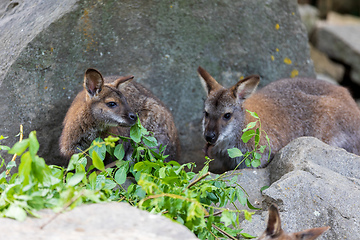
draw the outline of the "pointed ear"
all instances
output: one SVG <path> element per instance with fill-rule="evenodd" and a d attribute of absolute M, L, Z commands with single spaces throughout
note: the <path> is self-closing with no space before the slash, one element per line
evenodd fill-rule
<path fill-rule="evenodd" d="M 119 85 L 121 85 L 125 83 L 129 83 L 133 78 L 134 80 L 134 76 L 130 75 L 131 76 L 122 76 L 118 78 L 112 83 L 111 84 L 113 87 L 118 88 L 119 88 Z"/>
<path fill-rule="evenodd" d="M 317 238 L 319 236 L 324 232 L 328 230 L 331 227 L 318 227 L 320 228 L 316 228 L 305 230 L 300 232 L 294 233 L 295 239 L 302 240 L 313 240 Z"/>
<path fill-rule="evenodd" d="M 281 222 L 279 212 L 277 206 L 274 204 L 272 204 L 269 209 L 269 215 L 267 227 L 265 232 L 267 236 L 279 236 L 283 231 L 281 227 Z"/>
<path fill-rule="evenodd" d="M 84 78 L 84 87 L 88 93 L 90 97 L 94 97 L 96 95 L 101 91 L 104 84 L 104 82 L 103 78 L 101 74 L 98 70 L 91 68 L 90 68 L 86 70 Z"/>
<path fill-rule="evenodd" d="M 251 75 L 241 80 L 236 84 L 232 87 L 229 90 L 233 92 L 235 98 L 245 99 L 249 97 L 252 93 L 254 93 L 260 81 L 260 76 L 256 75 Z"/>
<path fill-rule="evenodd" d="M 213 91 L 219 90 L 219 89 L 223 88 L 206 70 L 199 66 L 197 71 L 202 84 L 204 88 L 208 95 Z"/>

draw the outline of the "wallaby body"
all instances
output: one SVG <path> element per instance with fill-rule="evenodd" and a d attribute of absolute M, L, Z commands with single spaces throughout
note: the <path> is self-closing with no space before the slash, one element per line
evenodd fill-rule
<path fill-rule="evenodd" d="M 255 120 L 246 110 L 255 112 L 260 116 L 262 130 L 266 132 L 270 140 L 271 151 L 270 160 L 283 147 L 296 138 L 303 136 L 313 136 L 330 145 L 343 148 L 350 152 L 360 155 L 360 110 L 348 91 L 344 88 L 321 80 L 300 78 L 294 79 L 284 79 L 276 81 L 256 92 L 255 90 L 260 80 L 259 76 L 254 75 L 241 80 L 229 89 L 223 87 L 203 69 L 199 67 L 198 71 L 202 82 L 208 94 L 205 104 L 205 112 L 203 120 L 204 136 L 207 142 L 206 151 L 207 155 L 216 159 L 210 165 L 210 171 L 221 172 L 234 169 L 241 162 L 242 158 L 230 159 L 226 149 L 237 147 L 244 153 L 253 149 L 255 143 L 251 141 L 245 144 L 241 139 L 243 129 L 251 122 Z M 268 163 L 268 152 L 264 152 L 260 167 L 265 167 Z M 267 145 L 266 138 L 261 138 L 260 145 Z M 246 164 L 242 163 L 238 168 L 244 168 Z"/>
<path fill-rule="evenodd" d="M 103 78 L 100 72 L 94 69 L 88 69 L 85 74 L 84 81 L 84 90 L 77 95 L 69 109 L 65 117 L 63 124 L 64 127 L 60 139 L 60 151 L 65 157 L 70 158 L 73 154 L 84 150 L 89 147 L 92 141 L 98 137 L 105 137 L 110 134 L 125 136 L 129 136 L 130 131 L 130 127 L 136 123 L 138 115 L 143 126 L 148 130 L 154 133 L 154 137 L 157 138 L 159 144 L 166 145 L 166 149 L 165 154 L 170 154 L 169 159 L 174 160 L 178 160 L 179 156 L 179 143 L 177 131 L 171 113 L 165 105 L 147 89 L 140 84 L 135 82 L 131 82 L 133 76 L 124 77 L 116 76 Z M 131 155 L 130 144 L 124 146 L 127 156 Z"/>
<path fill-rule="evenodd" d="M 281 225 L 281 221 L 278 209 L 276 205 L 272 204 L 269 209 L 269 216 L 266 230 L 265 231 L 258 239 L 259 240 L 314 240 L 324 232 L 328 230 L 331 227 L 323 227 L 308 229 L 300 232 L 290 233 L 286 233 L 282 230 Z"/>

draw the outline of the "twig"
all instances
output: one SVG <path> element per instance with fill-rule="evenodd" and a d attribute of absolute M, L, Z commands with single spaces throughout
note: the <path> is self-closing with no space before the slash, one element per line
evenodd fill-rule
<path fill-rule="evenodd" d="M 212 228 L 213 227 L 218 231 L 229 238 L 233 240 L 236 240 L 236 238 L 235 238 L 223 230 L 216 226 L 217 225 L 212 224 Z"/>
<path fill-rule="evenodd" d="M 223 211 L 219 211 L 211 215 L 207 215 L 203 217 L 205 218 L 209 218 L 211 216 L 215 216 L 220 215 L 224 212 Z"/>
<path fill-rule="evenodd" d="M 207 172 L 207 173 L 201 176 L 197 179 L 188 185 L 187 188 L 189 188 L 196 184 L 196 183 L 200 181 L 209 175 L 210 175 L 210 172 Z"/>
<path fill-rule="evenodd" d="M 19 141 L 20 143 L 23 139 L 23 125 L 20 125 L 20 137 Z M 14 154 L 11 160 L 11 161 L 15 161 L 15 160 L 17 156 L 17 154 Z M 6 171 L 6 175 L 9 175 L 11 169 L 9 169 Z"/>
<path fill-rule="evenodd" d="M 45 227 L 56 218 L 72 204 L 78 199 L 82 196 L 83 196 L 85 190 L 82 190 L 78 196 L 72 198 L 70 202 L 64 206 L 61 210 L 52 217 L 45 223 L 39 228 L 42 229 Z"/>

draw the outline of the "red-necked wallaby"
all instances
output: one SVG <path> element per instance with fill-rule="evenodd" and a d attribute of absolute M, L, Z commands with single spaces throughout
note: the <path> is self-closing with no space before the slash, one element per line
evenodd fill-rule
<path fill-rule="evenodd" d="M 308 229 L 300 232 L 290 233 L 285 233 L 281 227 L 281 221 L 278 209 L 276 205 L 272 204 L 269 209 L 269 216 L 266 231 L 257 239 L 260 240 L 313 240 L 315 239 L 330 228 L 331 227 L 323 227 Z"/>
<path fill-rule="evenodd" d="M 278 80 L 255 92 L 255 90 L 260 80 L 259 76 L 255 75 L 244 78 L 231 87 L 227 89 L 221 85 L 207 72 L 199 66 L 198 71 L 202 83 L 208 95 L 205 101 L 203 123 L 203 129 L 204 137 L 207 142 L 205 151 L 208 156 L 216 160 L 210 163 L 210 171 L 219 173 L 236 168 L 245 168 L 244 162 L 238 167 L 243 158 L 232 159 L 228 156 L 227 149 L 237 147 L 244 153 L 252 150 L 254 146 L 254 141 L 250 141 L 245 144 L 241 139 L 242 131 L 249 123 L 255 120 L 246 110 L 257 113 L 261 121 L 261 127 L 267 134 L 270 140 L 271 151 L 270 161 L 275 153 L 294 139 L 303 136 L 313 136 L 330 145 L 340 147 L 358 155 L 360 154 L 360 110 L 348 91 L 344 88 L 321 80 L 300 78 Z M 260 167 L 265 167 L 268 163 L 268 147 L 262 157 Z M 267 145 L 266 138 L 261 138 L 260 145 Z"/>
<path fill-rule="evenodd" d="M 99 136 L 104 137 L 109 134 L 125 136 L 129 136 L 130 127 L 136 123 L 138 115 L 143 126 L 148 130 L 154 133 L 154 137 L 158 140 L 158 143 L 167 146 L 165 152 L 171 160 L 178 160 L 179 156 L 179 141 L 176 127 L 174 123 L 172 114 L 164 104 L 148 90 L 139 83 L 130 81 L 135 77 L 131 76 L 124 77 L 118 76 L 103 78 L 100 72 L 95 69 L 90 68 L 85 72 L 84 81 L 84 90 L 77 95 L 69 109 L 65 117 L 63 124 L 64 127 L 60 139 L 60 151 L 65 157 L 69 158 L 75 153 L 79 152 L 88 148 L 93 140 Z M 131 156 L 130 144 L 125 144 L 126 156 Z"/>

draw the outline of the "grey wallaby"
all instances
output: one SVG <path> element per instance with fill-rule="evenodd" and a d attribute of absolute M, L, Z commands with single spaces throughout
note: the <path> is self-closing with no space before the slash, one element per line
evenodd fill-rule
<path fill-rule="evenodd" d="M 313 136 L 330 145 L 340 147 L 354 154 L 360 155 L 360 110 L 347 89 L 321 80 L 301 78 L 287 79 L 282 79 L 271 83 L 258 91 L 255 91 L 260 80 L 259 76 L 255 75 L 244 78 L 228 89 L 219 84 L 207 71 L 199 66 L 198 73 L 201 81 L 207 93 L 207 98 L 204 105 L 203 132 L 207 144 L 205 148 L 206 155 L 216 160 L 210 163 L 210 171 L 220 173 L 237 168 L 242 168 L 246 167 L 244 163 L 238 164 L 244 159 L 240 158 L 231 159 L 226 150 L 234 147 L 238 148 L 244 153 L 252 150 L 254 146 L 254 141 L 250 141 L 245 144 L 241 139 L 242 131 L 249 123 L 255 120 L 246 110 L 257 113 L 261 120 L 262 128 L 267 134 L 270 140 L 271 151 L 270 160 L 283 147 L 296 138 L 303 136 Z M 269 147 L 262 156 L 260 167 L 265 167 L 268 163 Z M 261 145 L 266 145 L 266 139 L 264 138 L 259 140 Z"/>
<path fill-rule="evenodd" d="M 267 227 L 263 234 L 257 239 L 260 240 L 313 240 L 315 239 L 330 228 L 331 227 L 323 227 L 315 228 L 304 230 L 299 232 L 289 233 L 284 232 L 281 226 L 281 221 L 279 212 L 277 206 L 273 203 L 269 208 L 269 215 L 268 220 Z"/>
<path fill-rule="evenodd" d="M 60 139 L 60 150 L 63 156 L 69 159 L 74 154 L 82 151 L 88 148 L 93 140 L 98 137 L 105 137 L 110 134 L 114 135 L 129 136 L 130 131 L 130 127 L 136 123 L 139 116 L 142 124 L 147 130 L 153 132 L 159 143 L 167 146 L 165 152 L 171 160 L 179 160 L 180 147 L 177 130 L 174 123 L 173 117 L 169 109 L 156 97 L 152 93 L 139 83 L 132 81 L 133 76 L 115 76 L 103 78 L 100 72 L 95 69 L 90 68 L 86 70 L 84 78 L 84 88 L 76 97 L 73 101 L 67 113 L 63 122 L 63 130 Z M 131 156 L 130 144 L 124 144 L 127 157 Z"/>

